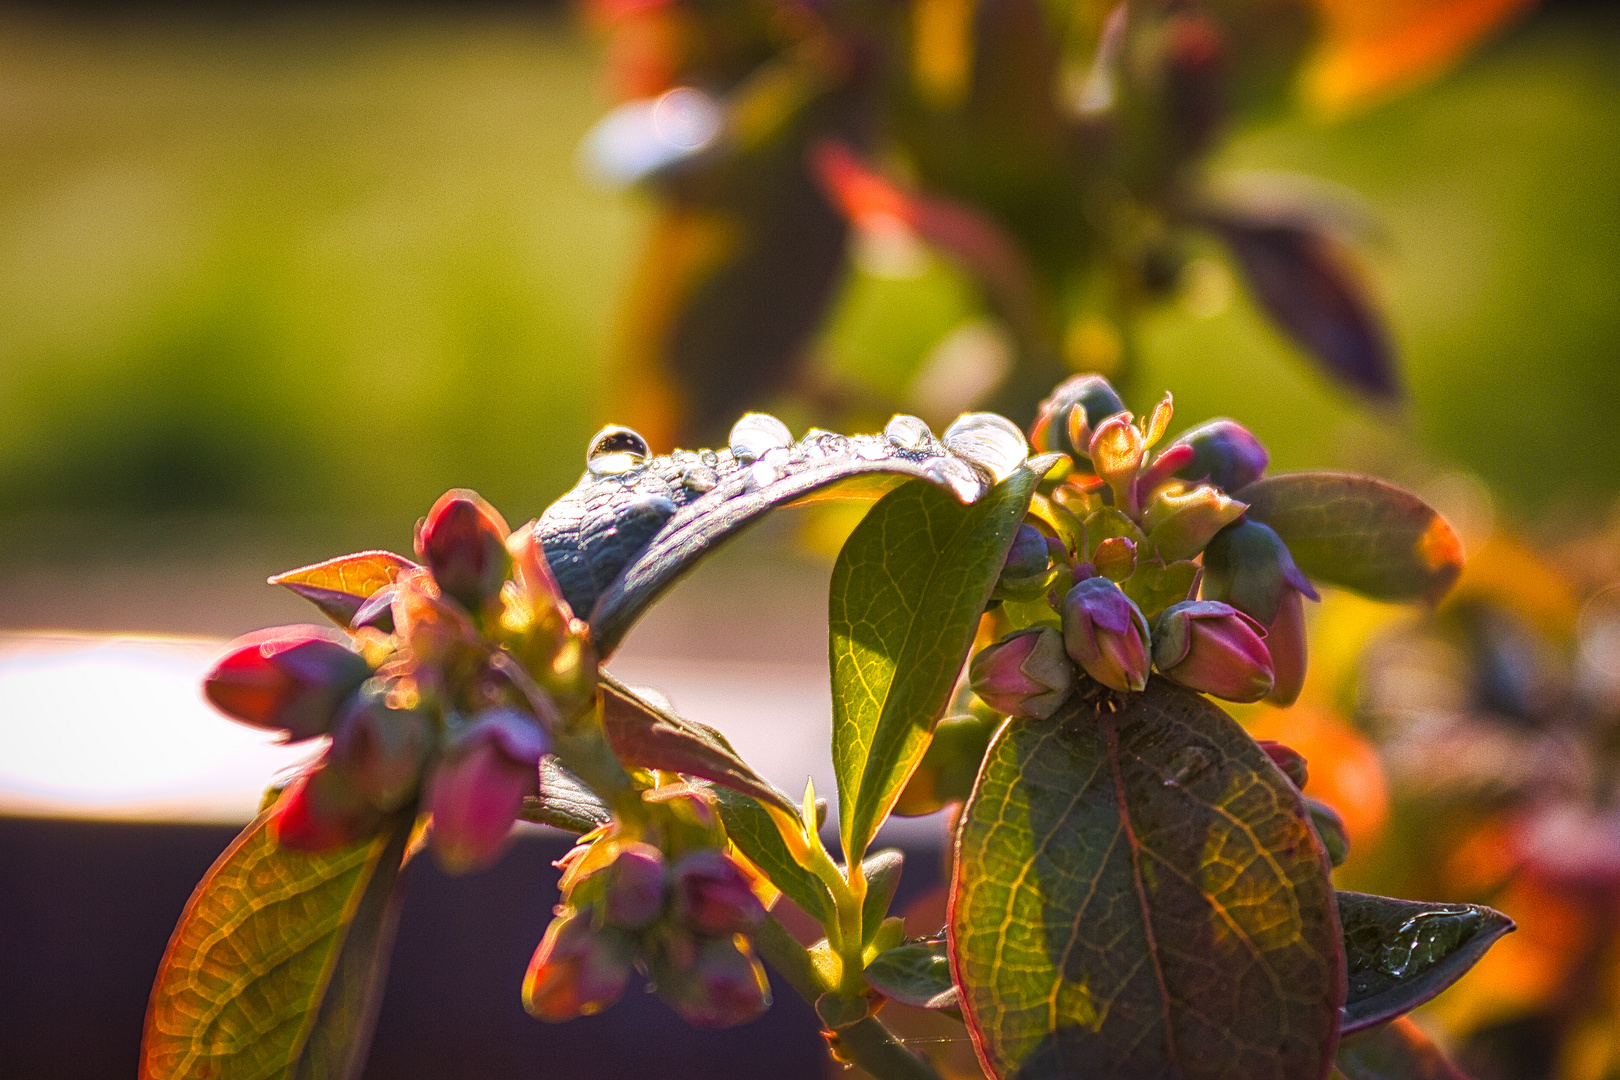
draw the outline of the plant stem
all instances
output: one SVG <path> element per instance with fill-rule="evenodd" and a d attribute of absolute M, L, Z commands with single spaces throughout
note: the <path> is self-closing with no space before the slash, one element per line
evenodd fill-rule
<path fill-rule="evenodd" d="M 787 981 L 799 995 L 812 1005 L 828 988 L 823 985 L 808 952 L 773 916 L 767 915 L 765 922 L 752 936 L 752 943 L 763 959 Z"/>
<path fill-rule="evenodd" d="M 905 1047 L 877 1017 L 869 1016 L 837 1032 L 842 1057 L 880 1080 L 942 1080 L 940 1074 L 927 1060 Z"/>

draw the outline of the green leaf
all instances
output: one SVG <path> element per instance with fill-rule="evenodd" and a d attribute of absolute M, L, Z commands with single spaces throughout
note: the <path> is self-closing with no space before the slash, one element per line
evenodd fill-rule
<path fill-rule="evenodd" d="M 1339 892 L 1338 897 L 1350 987 L 1341 1028 L 1345 1035 L 1387 1021 L 1419 1006 L 1451 985 L 1476 963 L 1497 940 L 1516 928 L 1512 920 L 1498 911 L 1479 905 L 1426 903 L 1351 892 Z"/>
<path fill-rule="evenodd" d="M 870 944 L 888 913 L 902 873 L 904 857 L 900 849 L 888 848 L 872 854 L 863 860 L 862 869 L 867 888 L 862 909 L 863 946 Z"/>
<path fill-rule="evenodd" d="M 362 1068 L 381 993 L 398 912 L 394 888 L 414 818 L 414 810 L 393 816 L 374 839 L 322 855 L 281 849 L 268 828 L 273 810 L 258 816 L 215 864 L 193 894 L 170 941 L 154 987 L 146 1020 L 140 1071 L 141 1080 L 297 1080 L 357 1077 Z"/>
<path fill-rule="evenodd" d="M 539 775 L 539 795 L 525 798 L 520 814 L 523 820 L 547 825 L 577 834 L 589 832 L 611 821 L 611 811 L 585 784 L 560 764 L 554 755 L 547 755 L 540 760 Z"/>
<path fill-rule="evenodd" d="M 794 802 L 748 766 L 717 731 L 683 719 L 671 711 L 651 704 L 604 671 L 599 676 L 603 705 L 602 720 L 607 739 L 618 759 L 627 765 L 671 771 L 703 779 L 742 792 L 762 802 L 775 805 L 791 817 L 799 814 Z"/>
<path fill-rule="evenodd" d="M 728 837 L 771 881 L 779 890 L 811 917 L 825 924 L 832 918 L 834 907 L 825 885 L 798 861 L 780 831 L 784 824 L 768 812 L 760 802 L 750 796 L 728 788 L 716 787 L 714 791 Z M 820 843 L 816 837 L 803 837 L 801 843 Z"/>
<path fill-rule="evenodd" d="M 1150 619 L 1169 606 L 1187 599 L 1200 574 L 1198 564 L 1190 561 L 1176 561 L 1166 564 L 1156 560 L 1143 560 L 1137 566 L 1132 575 L 1120 584 L 1121 590 L 1135 602 L 1146 618 Z"/>
<path fill-rule="evenodd" d="M 1469 1080 L 1466 1076 L 1448 1061 L 1436 1045 L 1410 1019 L 1402 1018 L 1380 1028 L 1346 1038 L 1338 1053 L 1335 1063 L 1342 1080 Z"/>
<path fill-rule="evenodd" d="M 946 941 L 942 938 L 906 942 L 875 957 L 863 972 L 867 982 L 883 996 L 913 1007 L 936 1009 L 949 1009 L 958 1007 L 958 994 L 952 979 Z"/>
<path fill-rule="evenodd" d="M 347 628 L 364 601 L 381 589 L 393 583 L 402 571 L 416 567 L 413 562 L 391 552 L 375 550 L 342 556 L 282 573 L 268 578 L 269 583 L 283 586 L 312 602 L 337 625 Z"/>
<path fill-rule="evenodd" d="M 833 716 L 833 756 L 839 793 L 840 832 L 847 859 L 861 859 L 873 834 L 888 815 L 927 748 L 932 727 L 944 711 L 972 643 L 978 622 L 1040 475 L 1024 465 L 976 503 L 965 506 L 929 484 L 909 483 L 879 500 L 852 533 L 836 560 L 830 589 L 829 621 Z"/>
<path fill-rule="evenodd" d="M 1236 495 L 1251 505 L 1246 516 L 1270 526 L 1284 541 L 1299 568 L 1314 581 L 1340 586 L 1379 600 L 1395 602 L 1438 601 L 1456 580 L 1463 562 L 1462 544 L 1448 523 L 1421 499 L 1400 487 L 1369 477 L 1327 472 L 1302 472 L 1267 477 L 1245 487 Z"/>
<path fill-rule="evenodd" d="M 1048 721 L 1010 719 L 993 741 L 958 834 L 949 934 L 956 980 L 968 1026 L 988 1071 L 1001 1078 L 1178 1076 L 1185 1080 L 1321 1080 L 1331 1064 L 1344 992 L 1344 964 L 1328 864 L 1295 788 L 1233 720 L 1201 696 L 1155 677 L 1115 713 L 1075 698 Z"/>

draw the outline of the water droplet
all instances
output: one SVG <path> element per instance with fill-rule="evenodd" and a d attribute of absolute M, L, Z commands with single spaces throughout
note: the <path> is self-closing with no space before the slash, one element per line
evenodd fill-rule
<path fill-rule="evenodd" d="M 942 456 L 928 461 L 924 468 L 924 474 L 929 480 L 947 487 L 959 501 L 966 504 L 976 501 L 983 493 L 985 484 L 974 469 L 956 458 Z"/>
<path fill-rule="evenodd" d="M 889 445 L 881 438 L 874 436 L 856 436 L 851 441 L 854 453 L 857 457 L 867 461 L 880 461 L 889 458 L 891 454 Z"/>
<path fill-rule="evenodd" d="M 694 464 L 686 467 L 681 474 L 681 482 L 686 489 L 698 493 L 702 493 L 712 490 L 719 482 L 718 474 L 714 469 L 703 465 Z"/>
<path fill-rule="evenodd" d="M 1022 432 L 1010 421 L 996 413 L 980 412 L 963 414 L 947 428 L 942 440 L 947 450 L 970 462 L 987 470 L 998 484 L 1010 475 L 1028 458 L 1028 447 Z"/>
<path fill-rule="evenodd" d="M 611 425 L 602 429 L 590 442 L 587 454 L 587 469 L 595 477 L 602 477 L 620 475 L 642 468 L 650 455 L 650 449 L 645 439 L 638 432 L 626 427 Z"/>
<path fill-rule="evenodd" d="M 895 414 L 884 428 L 884 436 L 892 444 L 901 449 L 923 451 L 930 449 L 934 441 L 932 431 L 926 423 L 918 417 L 904 414 Z"/>
<path fill-rule="evenodd" d="M 752 493 L 773 483 L 778 479 L 779 475 L 777 468 L 771 462 L 761 460 L 754 463 L 749 469 L 744 485 L 745 491 Z"/>
<path fill-rule="evenodd" d="M 1210 751 L 1203 747 L 1195 746 L 1183 746 L 1172 753 L 1167 764 L 1169 774 L 1164 781 L 1165 787 L 1178 787 L 1183 786 L 1193 780 L 1213 763 L 1214 758 Z"/>
<path fill-rule="evenodd" d="M 799 445 L 815 456 L 833 456 L 844 452 L 849 447 L 849 439 L 842 434 L 818 428 L 812 428 L 800 441 Z"/>
<path fill-rule="evenodd" d="M 719 461 L 719 456 L 713 449 L 705 449 L 699 452 L 698 459 L 704 465 L 712 468 L 718 465 Z"/>
<path fill-rule="evenodd" d="M 729 438 L 729 446 L 734 456 L 742 463 L 749 463 L 774 448 L 791 446 L 793 442 L 791 432 L 780 420 L 770 414 L 760 413 L 748 413 L 738 420 L 731 430 Z"/>

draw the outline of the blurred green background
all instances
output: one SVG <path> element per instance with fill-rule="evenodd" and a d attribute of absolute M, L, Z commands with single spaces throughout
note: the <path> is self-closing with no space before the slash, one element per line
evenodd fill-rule
<path fill-rule="evenodd" d="M 18 583 L 40 569 L 201 548 L 226 555 L 275 535 L 289 556 L 316 558 L 350 546 L 408 546 L 409 524 L 447 486 L 475 486 L 516 521 L 535 515 L 579 476 L 587 436 L 615 413 L 602 376 L 646 210 L 634 197 L 594 187 L 576 164 L 579 140 L 606 108 L 598 41 L 563 9 L 417 7 L 383 13 L 291 6 L 215 15 L 0 8 L 0 539 L 0 600 L 8 625 L 65 620 Z M 1330 126 L 1287 117 L 1237 135 L 1217 163 L 1222 168 L 1306 173 L 1357 193 L 1378 227 L 1366 246 L 1373 286 L 1392 320 L 1411 396 L 1404 414 L 1374 418 L 1344 401 L 1296 358 L 1212 260 L 1194 302 L 1165 309 L 1147 328 L 1139 387 L 1174 389 L 1181 425 L 1215 413 L 1239 417 L 1268 441 L 1281 467 L 1369 463 L 1409 475 L 1417 458 L 1480 475 L 1510 513 L 1541 518 L 1608 511 L 1620 469 L 1614 419 L 1620 395 L 1620 21 L 1598 6 L 1542 8 L 1427 88 Z M 827 368 L 891 390 L 970 312 L 970 289 L 938 262 L 909 280 L 852 277 L 820 350 Z"/>

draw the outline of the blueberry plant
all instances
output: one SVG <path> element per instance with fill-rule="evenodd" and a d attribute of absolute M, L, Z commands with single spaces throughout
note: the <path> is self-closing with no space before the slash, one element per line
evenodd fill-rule
<path fill-rule="evenodd" d="M 1345 845 L 1331 809 L 1303 797 L 1307 764 L 1284 744 L 1256 742 L 1212 700 L 1291 702 L 1306 663 L 1304 605 L 1320 582 L 1396 601 L 1436 600 L 1459 573 L 1462 549 L 1447 523 L 1414 495 L 1372 478 L 1330 473 L 1266 475 L 1267 451 L 1237 422 L 1213 420 L 1161 447 L 1173 412 L 1169 395 L 1138 419 L 1099 376 L 1076 376 L 1048 397 L 1029 438 L 998 414 L 965 414 L 938 437 L 918 418 L 897 415 L 880 435 L 793 434 L 770 415 L 744 415 L 725 448 L 655 456 L 634 430 L 610 427 L 593 439 L 578 487 L 515 532 L 472 491 L 447 492 L 417 527 L 416 561 L 373 550 L 271 578 L 309 599 L 337 626 L 278 627 L 236 641 L 206 678 L 207 697 L 230 717 L 301 740 L 329 738 L 313 763 L 280 788 L 199 885 L 174 934 L 152 993 L 141 1063 L 143 1078 L 356 1076 L 364 1062 L 397 913 L 400 866 L 424 847 L 449 872 L 475 871 L 497 860 L 517 819 L 547 823 L 579 834 L 563 865 L 560 900 L 520 989 L 527 1010 L 550 1023 L 599 1012 L 642 979 L 692 1025 L 721 1027 L 753 1020 L 771 1004 L 762 960 L 815 1006 L 833 1055 L 880 1078 L 937 1077 L 936 1066 L 892 1035 L 881 1015 L 889 1001 L 958 1016 L 990 1077 L 1155 1077 L 1305 1080 L 1436 1075 L 1436 1051 L 1402 1015 L 1455 981 L 1512 923 L 1491 909 L 1336 892 L 1330 874 Z M 828 601 L 837 844 L 830 850 L 813 788 L 793 799 L 754 772 L 719 733 L 618 682 L 604 666 L 638 617 L 705 554 L 773 508 L 830 496 L 874 500 L 836 559 Z M 872 844 L 887 818 L 954 806 L 949 921 L 937 934 L 912 940 L 889 909 L 904 859 Z M 806 946 L 777 918 L 790 903 L 822 928 Z"/>

